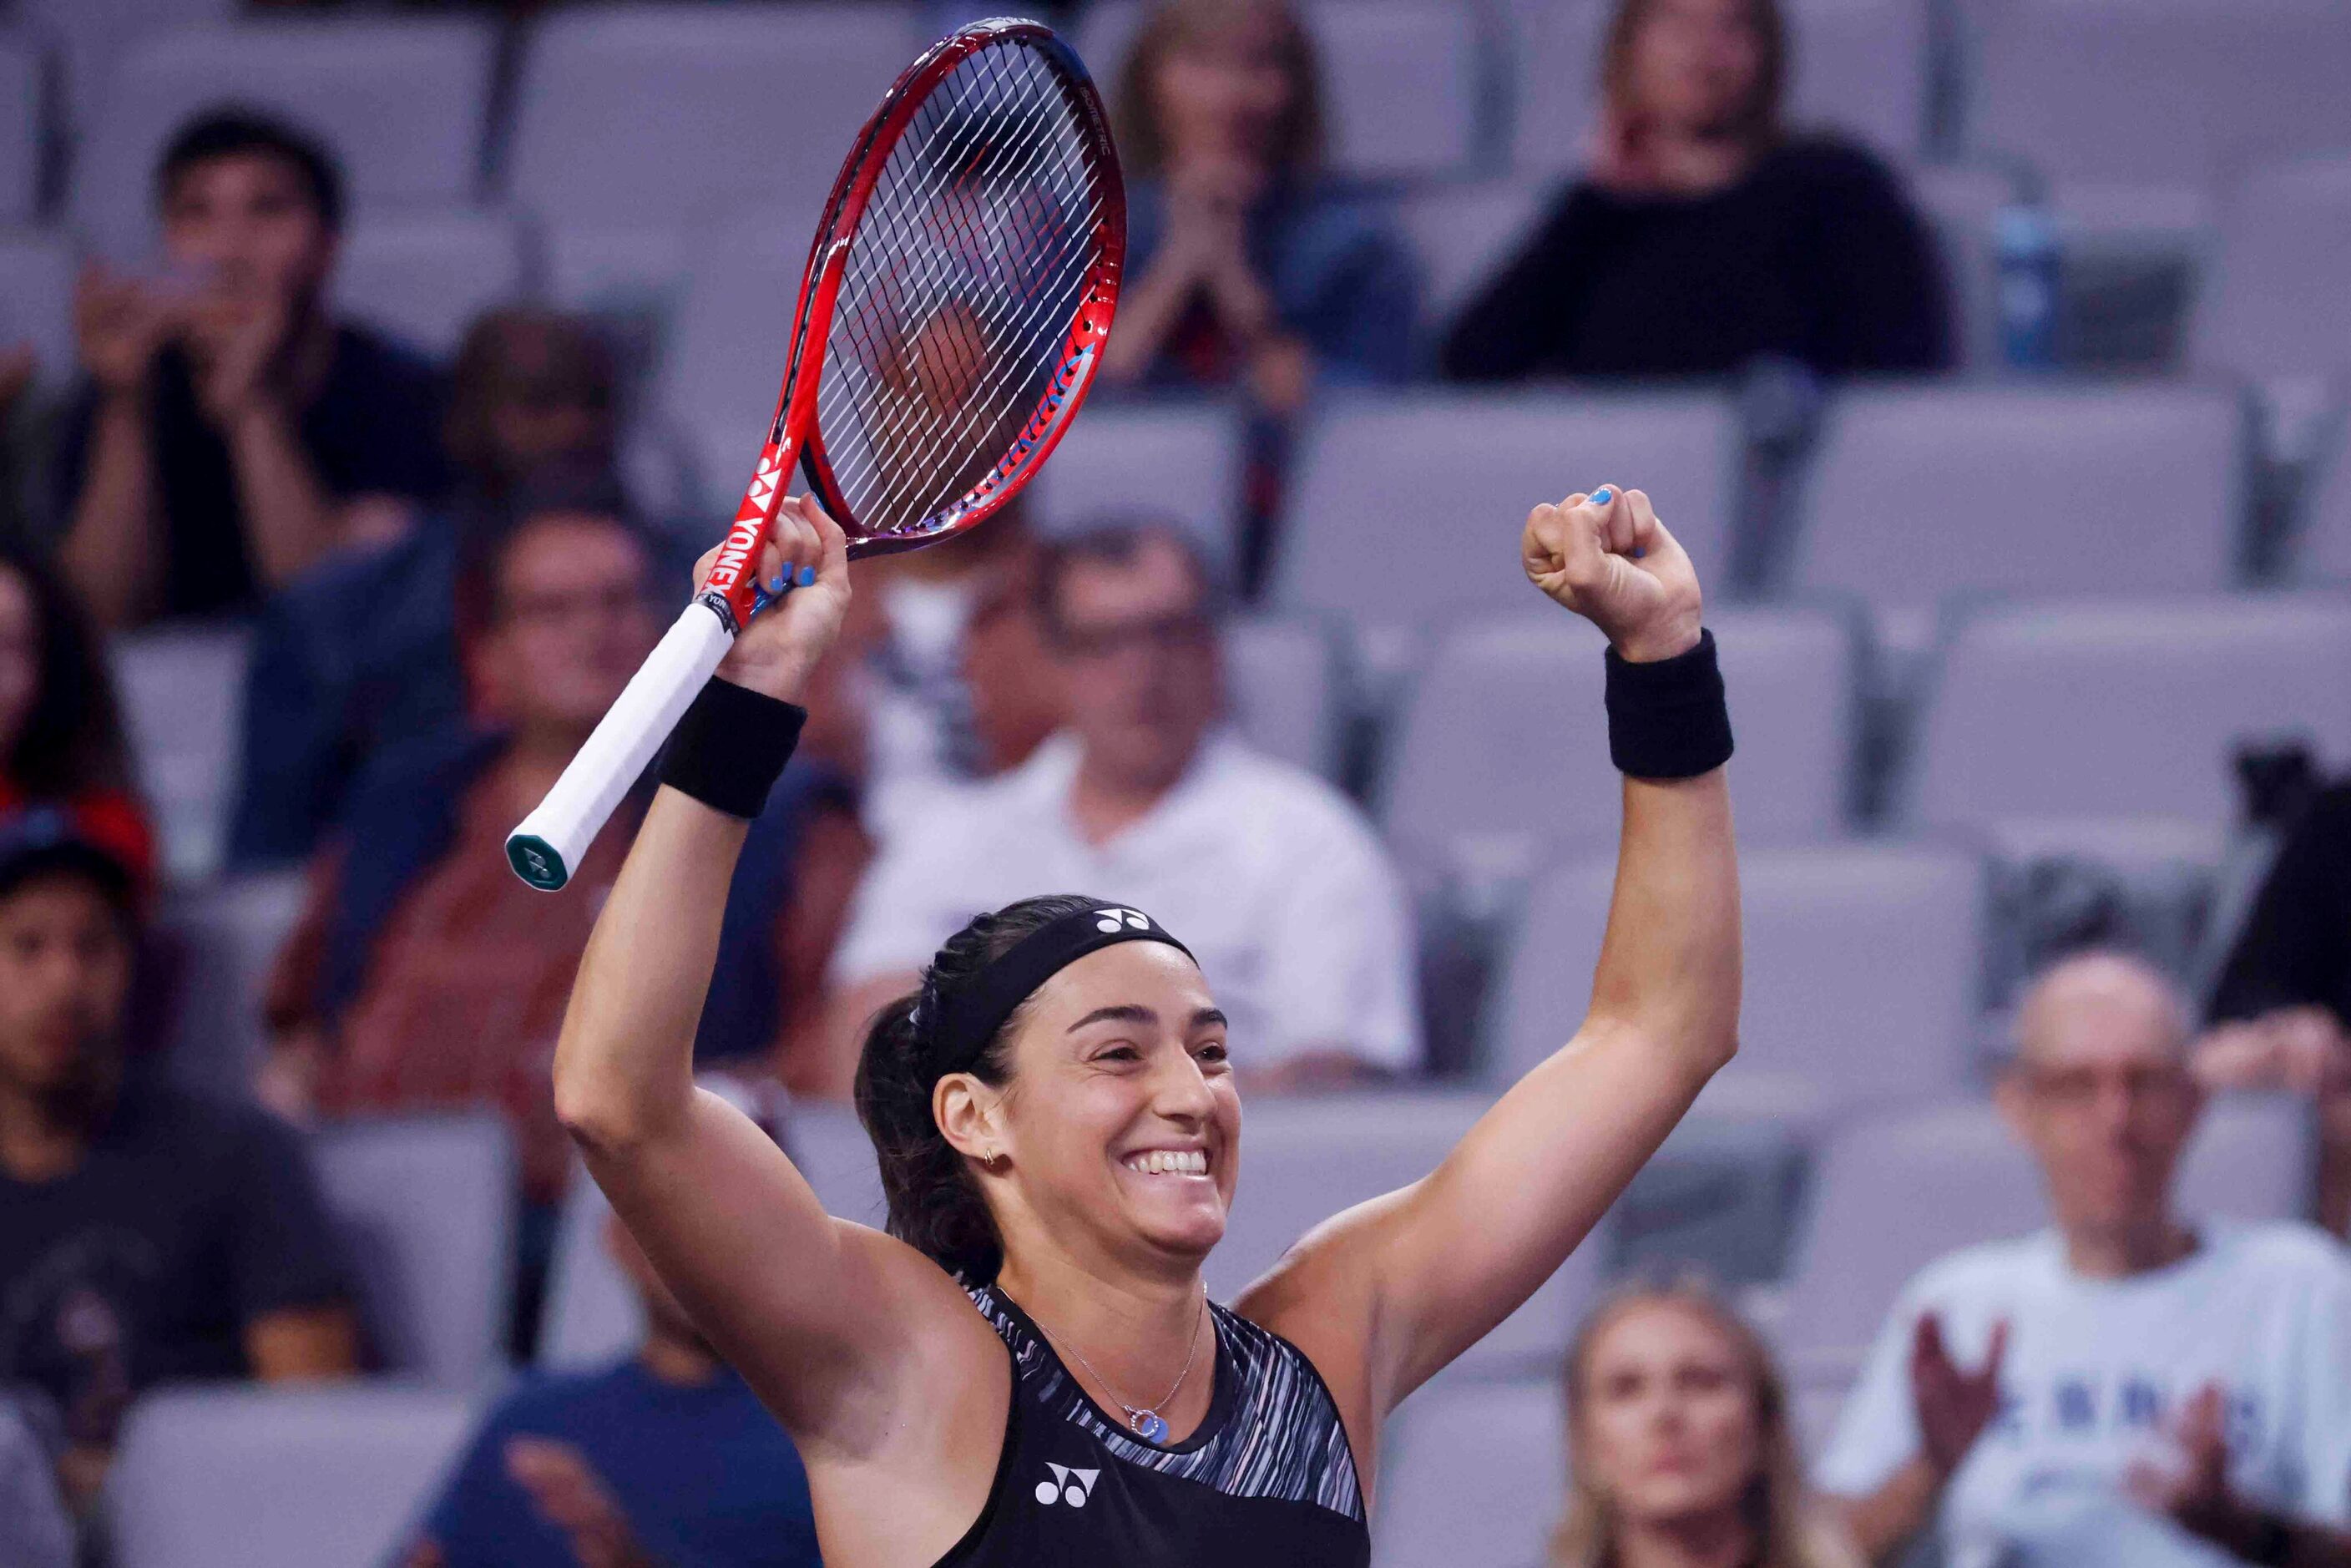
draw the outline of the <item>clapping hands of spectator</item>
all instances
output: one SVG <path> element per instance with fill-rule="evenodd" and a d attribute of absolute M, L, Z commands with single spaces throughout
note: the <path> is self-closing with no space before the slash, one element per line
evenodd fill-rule
<path fill-rule="evenodd" d="M 1999 1376 L 2009 1336 L 2005 1320 L 1994 1324 L 1982 1365 L 1971 1372 L 1959 1368 L 1946 1346 L 1938 1317 L 1931 1312 L 1921 1314 L 1914 1333 L 1910 1361 L 1910 1378 L 1924 1456 L 1938 1478 L 1947 1479 L 1959 1466 L 2000 1409 Z"/>
<path fill-rule="evenodd" d="M 224 428 L 251 411 L 274 392 L 284 372 L 295 316 L 289 300 L 266 290 L 232 289 L 215 284 L 198 296 L 187 308 L 185 335 L 195 361 L 197 394 L 207 417 Z"/>
<path fill-rule="evenodd" d="M 581 1568 L 659 1568 L 637 1541 L 628 1521 L 582 1453 L 570 1444 L 541 1437 L 517 1437 L 507 1443 L 505 1455 L 508 1474 L 528 1493 L 539 1514 L 565 1534 Z"/>
<path fill-rule="evenodd" d="M 2254 1019 L 2217 1025 L 2198 1042 L 2192 1064 L 2195 1074 L 2207 1089 L 2286 1089 L 2318 1096 L 2351 1093 L 2351 1040 L 2331 1009 L 2309 1005 L 2277 1009 Z"/>
<path fill-rule="evenodd" d="M 1259 164 L 1239 158 L 1195 157 L 1171 169 L 1168 179 L 1167 230 L 1162 256 L 1204 290 L 1226 331 L 1240 343 L 1252 344 L 1272 325 L 1273 308 L 1270 296 L 1258 277 L 1247 252 L 1247 215 L 1267 188 L 1268 175 Z"/>
<path fill-rule="evenodd" d="M 174 326 L 174 311 L 137 279 L 118 275 L 99 262 L 86 264 L 77 283 L 74 309 L 78 355 L 83 369 L 104 394 L 119 399 L 134 397 L 143 390 L 155 354 Z"/>
<path fill-rule="evenodd" d="M 2261 1528 L 2261 1514 L 2240 1499 L 2229 1483 L 2223 1395 L 2218 1385 L 2207 1384 L 2190 1399 L 2172 1431 L 2179 1448 L 2177 1462 L 2169 1465 L 2144 1463 L 2133 1467 L 2126 1481 L 2131 1495 L 2144 1506 L 2163 1514 L 2187 1531 L 2235 1552 Z"/>

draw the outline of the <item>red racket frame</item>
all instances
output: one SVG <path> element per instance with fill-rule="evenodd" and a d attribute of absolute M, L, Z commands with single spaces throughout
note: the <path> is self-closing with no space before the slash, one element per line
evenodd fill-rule
<path fill-rule="evenodd" d="M 747 623 L 758 601 L 758 562 L 795 463 L 802 463 L 818 498 L 848 533 L 851 559 L 914 549 L 966 531 L 1000 509 L 1042 466 L 1085 399 L 1115 315 L 1125 251 L 1126 224 L 1123 179 L 1105 115 L 1081 61 L 1049 27 L 1023 19 L 997 19 L 970 24 L 934 46 L 899 76 L 861 132 L 827 203 L 804 273 L 785 375 L 769 437 L 700 597 L 737 632 Z M 1018 39 L 1040 48 L 1060 68 L 1062 89 L 1079 119 L 1103 195 L 1094 226 L 1099 245 L 1066 335 L 1061 361 L 1011 447 L 980 483 L 935 515 L 943 520 L 918 532 L 863 533 L 839 492 L 817 423 L 817 398 L 827 340 L 854 235 L 890 152 L 933 89 L 963 61 L 987 47 Z"/>

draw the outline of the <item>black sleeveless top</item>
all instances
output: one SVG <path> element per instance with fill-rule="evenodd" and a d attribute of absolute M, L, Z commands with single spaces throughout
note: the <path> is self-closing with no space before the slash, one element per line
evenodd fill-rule
<path fill-rule="evenodd" d="M 1309 1359 L 1287 1341 L 1211 1302 L 1217 1348 L 1211 1407 L 1198 1428 L 1181 1443 L 1164 1448 L 1142 1442 L 1085 1396 L 1031 1319 L 991 1287 L 966 1287 L 1008 1348 L 1014 1377 L 1001 1455 L 987 1502 L 970 1530 L 940 1561 L 937 1568 L 1366 1568 L 1371 1543 L 1355 1467 L 1336 1405 Z"/>

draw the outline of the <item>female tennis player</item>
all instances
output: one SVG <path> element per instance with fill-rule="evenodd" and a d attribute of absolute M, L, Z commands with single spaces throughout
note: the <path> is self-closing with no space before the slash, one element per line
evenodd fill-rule
<path fill-rule="evenodd" d="M 1145 913 L 1072 896 L 1040 897 L 977 917 L 939 951 L 918 992 L 883 1010 L 865 1042 L 857 1089 L 889 1197 L 889 1234 L 830 1218 L 786 1157 L 750 1121 L 692 1082 L 691 1048 L 738 845 L 804 715 L 792 704 L 838 632 L 850 596 L 843 534 L 806 500 L 786 505 L 762 569 L 801 584 L 747 631 L 677 730 L 655 798 L 585 956 L 554 1065 L 557 1105 L 602 1188 L 697 1322 L 780 1419 L 804 1455 L 826 1561 L 836 1568 L 1085 1564 L 1087 1568 L 1361 1568 L 1380 1423 L 1397 1402 L 1499 1323 L 1557 1269 L 1733 1051 L 1740 977 L 1736 865 L 1723 771 L 1730 736 L 1695 572 L 1641 492 L 1609 487 L 1535 508 L 1523 531 L 1524 569 L 1544 593 L 1607 632 L 1612 754 L 1625 775 L 1619 873 L 1589 1014 L 1562 1050 L 1507 1092 L 1429 1177 L 1325 1222 L 1229 1306 L 1207 1301 L 1201 1275 L 1241 1176 L 1242 1129 L 1223 1015 L 1189 953 Z"/>

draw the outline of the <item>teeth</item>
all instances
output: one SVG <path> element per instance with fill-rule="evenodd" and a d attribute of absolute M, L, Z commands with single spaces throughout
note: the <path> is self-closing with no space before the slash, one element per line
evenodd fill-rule
<path fill-rule="evenodd" d="M 1175 1174 L 1206 1175 L 1208 1162 L 1203 1150 L 1150 1150 L 1129 1157 L 1124 1163 L 1138 1173 L 1149 1175 Z"/>

